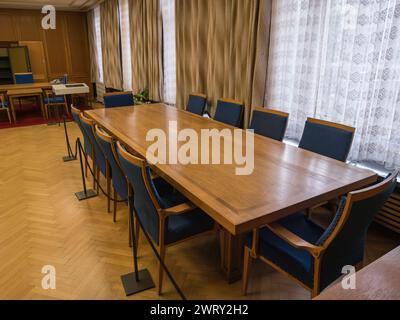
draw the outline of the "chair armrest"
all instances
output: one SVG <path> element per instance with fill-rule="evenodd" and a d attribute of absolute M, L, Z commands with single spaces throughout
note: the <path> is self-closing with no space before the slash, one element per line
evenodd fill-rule
<path fill-rule="evenodd" d="M 291 245 L 296 248 L 305 250 L 309 252 L 314 258 L 318 258 L 324 250 L 324 248 L 319 246 L 316 246 L 306 241 L 282 226 L 278 223 L 272 223 L 266 226 L 266 227 L 278 236 L 289 243 Z"/>
<path fill-rule="evenodd" d="M 170 208 L 165 209 L 161 209 L 161 212 L 165 214 L 166 216 L 177 215 L 185 213 L 190 211 L 196 208 L 196 206 L 190 202 L 187 202 Z"/>

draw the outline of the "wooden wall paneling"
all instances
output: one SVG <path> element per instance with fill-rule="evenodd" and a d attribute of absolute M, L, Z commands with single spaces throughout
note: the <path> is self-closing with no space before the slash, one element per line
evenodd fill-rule
<path fill-rule="evenodd" d="M 42 35 L 41 20 L 41 15 L 33 13 L 28 13 L 14 16 L 14 21 L 17 31 L 18 40 L 31 41 L 43 41 Z"/>
<path fill-rule="evenodd" d="M 50 80 L 63 76 L 66 73 L 68 73 L 68 66 L 67 45 L 67 41 L 65 35 L 65 16 L 61 14 L 57 14 L 57 28 L 53 30 L 54 29 L 43 30 L 45 38 L 46 46 L 45 46 L 48 69 L 48 73 Z"/>
<path fill-rule="evenodd" d="M 3 41 L 13 41 L 17 40 L 17 33 L 15 29 L 15 25 L 13 21 L 12 15 L 6 12 L 0 12 L 0 40 Z"/>

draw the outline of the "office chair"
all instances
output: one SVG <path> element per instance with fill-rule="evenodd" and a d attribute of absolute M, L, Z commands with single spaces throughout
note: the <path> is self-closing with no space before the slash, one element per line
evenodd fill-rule
<path fill-rule="evenodd" d="M 188 103 L 187 104 L 186 111 L 202 116 L 204 115 L 206 104 L 206 95 L 198 93 L 193 93 L 189 95 Z"/>
<path fill-rule="evenodd" d="M 111 93 L 105 93 L 103 97 L 104 101 L 104 104 L 105 108 L 123 107 L 126 106 L 135 106 L 134 97 L 132 93 L 133 92 L 115 92 Z"/>
<path fill-rule="evenodd" d="M 254 133 L 273 139 L 278 141 L 282 141 L 284 137 L 287 127 L 289 114 L 287 113 L 270 109 L 255 107 L 252 114 L 252 119 L 249 128 L 254 130 Z"/>
<path fill-rule="evenodd" d="M 214 120 L 230 125 L 237 127 L 240 127 L 242 123 L 242 119 L 244 107 L 243 103 L 235 100 L 226 99 L 222 99 L 217 102 L 216 114 L 215 112 Z"/>

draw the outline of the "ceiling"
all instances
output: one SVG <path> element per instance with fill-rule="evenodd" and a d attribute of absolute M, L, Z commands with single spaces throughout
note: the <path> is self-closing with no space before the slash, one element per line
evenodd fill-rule
<path fill-rule="evenodd" d="M 102 2 L 102 0 L 0 0 L 0 8 L 5 8 L 28 9 L 41 9 L 45 5 L 54 5 L 57 11 L 58 10 L 81 11 L 85 11 L 91 8 L 98 3 Z"/>

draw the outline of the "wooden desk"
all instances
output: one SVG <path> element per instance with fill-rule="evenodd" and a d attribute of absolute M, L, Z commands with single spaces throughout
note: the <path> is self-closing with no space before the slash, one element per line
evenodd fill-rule
<path fill-rule="evenodd" d="M 29 97 L 36 97 L 39 101 L 42 114 L 44 116 L 44 112 L 42 98 L 42 89 L 38 88 L 27 88 L 25 89 L 12 89 L 7 91 L 7 96 L 9 97 L 12 116 L 14 120 L 15 123 L 16 121 L 16 115 L 14 105 L 14 99 L 16 98 Z"/>
<path fill-rule="evenodd" d="M 206 212 L 228 232 L 223 232 L 221 237 L 222 249 L 221 265 L 229 281 L 237 280 L 241 275 L 242 251 L 241 234 L 296 212 L 313 206 L 374 182 L 378 178 L 373 172 L 357 168 L 326 157 L 260 136 L 255 136 L 254 173 L 249 176 L 239 176 L 235 174 L 236 165 L 157 165 L 152 168 L 196 205 Z M 161 104 L 134 107 L 92 110 L 85 113 L 122 142 L 130 147 L 144 157 L 147 149 L 153 142 L 146 142 L 146 135 L 149 130 L 157 128 L 168 132 L 169 121 L 177 121 L 178 130 L 186 128 L 194 129 L 200 135 L 200 129 L 233 129 L 233 127 Z"/>
<path fill-rule="evenodd" d="M 16 84 L 0 85 L 0 93 L 4 93 L 10 90 L 27 89 L 51 89 L 52 87 L 51 83 L 47 82 L 40 82 L 42 83 L 37 82 L 39 83 L 23 84 Z"/>
<path fill-rule="evenodd" d="M 356 290 L 344 290 L 340 282 L 332 287 L 327 289 L 320 294 L 315 300 L 400 300 L 400 246 L 384 256 L 362 269 L 356 273 Z"/>

